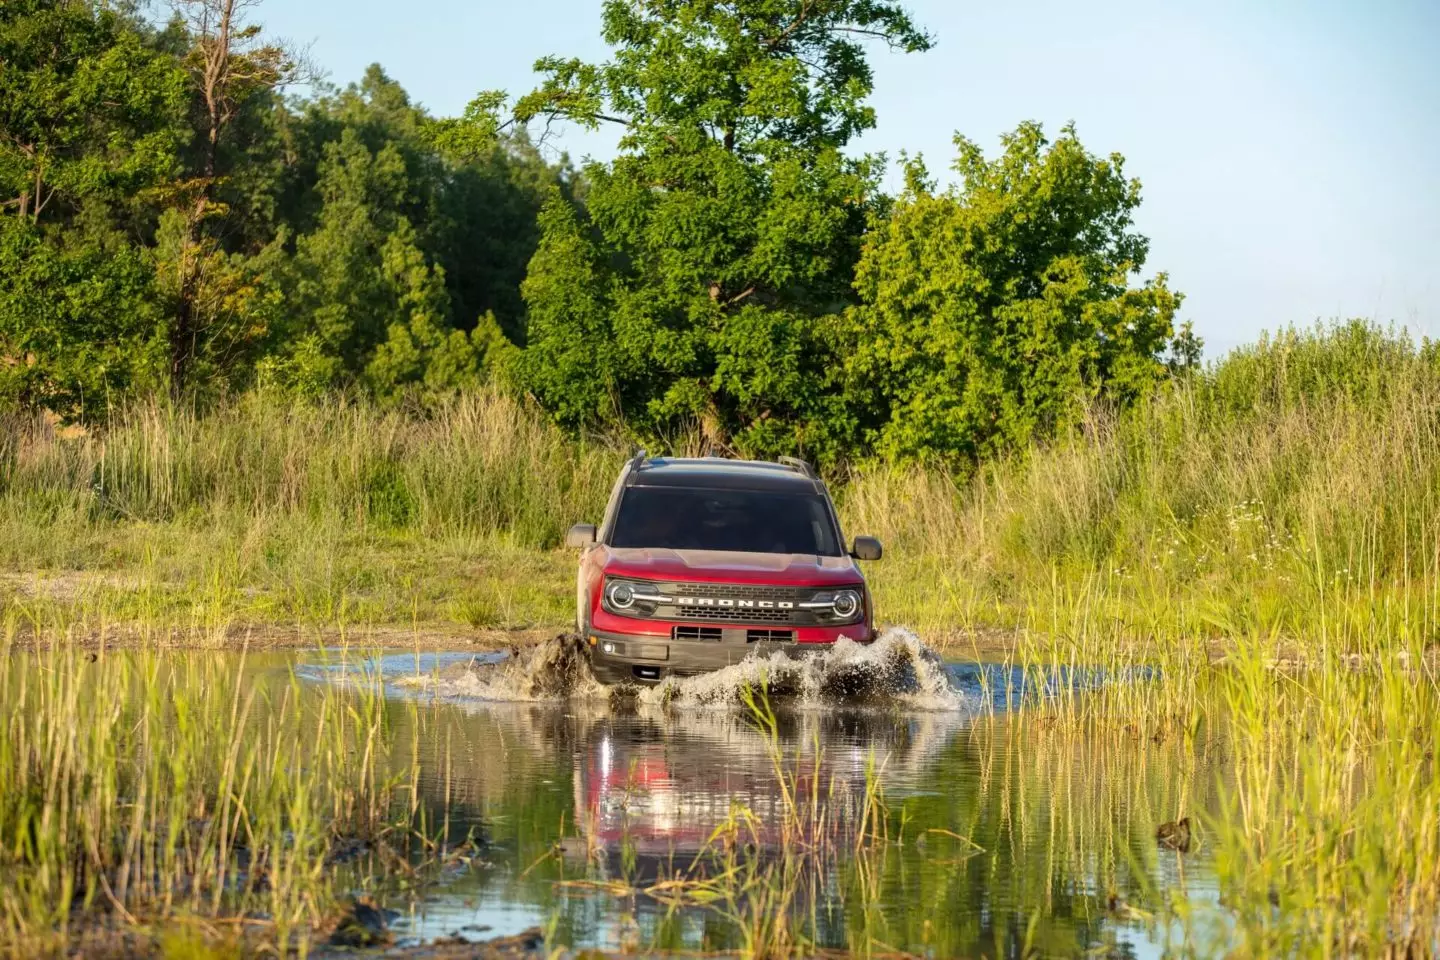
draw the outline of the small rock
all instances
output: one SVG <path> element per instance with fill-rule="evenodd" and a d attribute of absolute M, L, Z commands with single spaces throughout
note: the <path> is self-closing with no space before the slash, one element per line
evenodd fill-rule
<path fill-rule="evenodd" d="M 1169 822 L 1161 824 L 1157 830 L 1156 837 L 1161 846 L 1184 853 L 1189 851 L 1191 844 L 1191 827 L 1189 818 L 1185 817 L 1176 822 Z"/>
<path fill-rule="evenodd" d="M 388 927 L 390 920 L 399 915 L 379 907 L 367 898 L 356 898 L 347 912 L 340 920 L 330 938 L 330 943 L 335 946 L 370 947 L 388 944 L 393 939 Z"/>
<path fill-rule="evenodd" d="M 543 955 L 544 947 L 544 934 L 540 928 L 535 927 L 513 936 L 496 938 L 475 944 L 482 949 L 476 956 L 488 960 L 519 960 L 535 955 Z"/>

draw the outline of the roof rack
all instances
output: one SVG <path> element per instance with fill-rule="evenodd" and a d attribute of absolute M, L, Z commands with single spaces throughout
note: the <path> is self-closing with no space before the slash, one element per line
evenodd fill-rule
<path fill-rule="evenodd" d="M 797 471 L 812 479 L 817 479 L 817 476 L 812 466 L 806 461 L 802 459 L 790 456 L 781 456 L 776 459 L 779 463 Z"/>

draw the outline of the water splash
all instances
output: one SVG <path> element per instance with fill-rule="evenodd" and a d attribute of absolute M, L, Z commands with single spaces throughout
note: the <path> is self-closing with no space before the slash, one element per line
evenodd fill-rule
<path fill-rule="evenodd" d="M 778 652 L 762 657 L 748 657 L 739 663 L 714 672 L 691 677 L 671 678 L 639 692 L 642 702 L 701 706 L 742 702 L 742 690 L 763 688 L 771 704 L 806 706 L 901 706 L 914 709 L 961 709 L 966 703 L 951 683 L 940 656 L 925 645 L 911 630 L 891 627 L 870 645 L 842 639 L 827 650 L 795 659 Z"/>
<path fill-rule="evenodd" d="M 806 707 L 839 706 L 896 706 L 912 709 L 952 710 L 965 708 L 968 699 L 953 686 L 940 657 L 908 629 L 890 628 L 872 644 L 860 644 L 847 639 L 807 656 L 791 657 L 781 652 L 748 657 L 736 664 L 698 676 L 668 678 L 655 686 L 603 685 L 593 676 L 582 640 L 574 635 L 562 635 L 528 648 L 512 650 L 510 657 L 497 661 L 474 660 L 449 666 L 432 675 L 402 679 L 399 684 L 443 698 L 532 702 L 571 699 L 666 706 L 725 706 L 743 703 L 742 691 L 764 689 L 771 704 Z"/>
<path fill-rule="evenodd" d="M 611 692 L 593 676 L 581 637 L 571 634 L 564 634 L 524 648 L 512 647 L 510 656 L 498 660 L 477 658 L 448 665 L 432 674 L 401 678 L 395 682 L 401 687 L 425 691 L 446 698 L 515 702 L 541 702 L 574 699 L 598 700 L 607 698 Z"/>

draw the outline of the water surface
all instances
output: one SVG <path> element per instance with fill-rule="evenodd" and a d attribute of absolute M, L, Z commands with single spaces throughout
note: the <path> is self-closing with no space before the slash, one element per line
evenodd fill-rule
<path fill-rule="evenodd" d="M 999 665 L 947 664 L 943 668 L 958 697 L 952 709 L 808 707 L 781 711 L 770 736 L 743 710 L 718 706 L 612 708 L 597 701 L 507 703 L 441 695 L 404 679 L 441 673 L 472 655 L 403 655 L 368 660 L 363 668 L 383 678 L 397 747 L 390 761 L 397 771 L 418 771 L 419 803 L 455 843 L 468 834 L 484 839 L 478 855 L 447 868 L 438 884 L 406 905 L 395 927 L 403 942 L 422 943 L 444 936 L 478 940 L 540 926 L 554 931 L 552 943 L 613 949 L 722 950 L 743 944 L 735 917 L 746 906 L 672 906 L 642 892 L 664 878 L 691 875 L 698 858 L 713 858 L 726 824 L 745 819 L 745 856 L 757 864 L 777 855 L 787 807 L 827 809 L 828 853 L 805 871 L 790 905 L 806 935 L 825 947 L 871 945 L 935 956 L 1159 956 L 1181 931 L 1162 909 L 1176 891 L 1199 903 L 1215 898 L 1203 848 L 1184 855 L 1156 844 L 1158 824 L 1215 804 L 1205 784 L 1215 781 L 1180 746 L 1118 735 L 1063 732 L 1041 715 L 1009 707 L 1022 677 Z M 884 842 L 857 856 L 853 836 L 864 820 L 867 777 L 882 786 Z M 332 681 L 344 669 L 312 654 L 300 657 L 299 674 L 317 683 Z"/>

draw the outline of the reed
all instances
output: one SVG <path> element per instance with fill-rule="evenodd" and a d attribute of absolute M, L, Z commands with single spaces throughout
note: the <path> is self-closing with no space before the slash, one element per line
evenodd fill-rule
<path fill-rule="evenodd" d="M 958 627 L 1053 628 L 1072 613 L 1124 623 L 1128 637 L 1205 637 L 1222 644 L 1230 636 L 1260 632 L 1309 646 L 1327 629 L 1316 612 L 1344 618 L 1356 628 L 1345 639 L 1435 625 L 1440 567 L 1440 351 L 1393 331 L 1354 324 L 1285 333 L 1236 351 L 1204 372 L 1171 384 L 1148 401 L 1119 415 L 1096 409 L 1084 430 L 959 477 L 923 467 L 863 469 L 840 490 L 847 526 L 885 539 L 889 556 L 870 570 L 885 617 L 942 636 Z M 1054 599 L 1061 601 L 1038 619 L 1031 608 Z"/>
<path fill-rule="evenodd" d="M 397 795 L 404 785 L 388 772 L 389 732 L 378 688 L 366 681 L 300 696 L 297 679 L 257 685 L 240 664 L 201 653 L 109 652 L 89 654 L 59 645 L 37 653 L 15 652 L 8 641 L 0 651 L 0 692 L 7 707 L 0 728 L 0 954 L 19 956 L 66 952 L 73 943 L 97 939 L 103 950 L 106 931 L 142 939 L 176 932 L 186 919 L 200 920 L 203 931 L 229 930 L 250 949 L 301 950 L 334 908 L 340 890 L 330 858 L 340 844 L 379 846 L 396 839 L 408 846 L 409 819 Z"/>
<path fill-rule="evenodd" d="M 1433 956 L 1440 947 L 1440 772 L 1434 749 L 1440 738 L 1440 668 L 1432 620 L 1365 623 L 1354 616 L 1355 595 L 1337 591 L 1312 613 L 1321 629 L 1298 645 L 1277 631 L 1232 633 L 1222 662 L 1211 664 L 1204 639 L 1148 647 L 1142 657 L 1119 635 L 1125 628 L 1083 609 L 1061 615 L 1073 628 L 1062 633 L 1033 631 L 1020 656 L 1029 664 L 1027 722 L 1042 724 L 1048 736 L 1075 743 L 1111 745 L 1118 754 L 1138 743 L 1157 755 L 1177 750 L 1170 762 L 1178 790 L 1164 819 L 1189 818 L 1221 892 L 1222 912 L 1181 898 L 1166 905 L 1182 923 L 1186 948 L 1202 954 L 1221 952 L 1252 956 Z M 1101 774 L 1096 783 L 1113 783 L 1116 777 Z"/>
<path fill-rule="evenodd" d="M 1298 668 L 1276 672 L 1257 650 L 1238 657 L 1220 682 L 1229 746 L 1235 757 L 1234 781 L 1224 792 L 1224 805 L 1214 820 L 1217 873 L 1230 898 L 1240 936 L 1256 953 L 1427 956 L 1440 951 L 1440 768 L 1433 753 L 1440 737 L 1440 691 L 1434 662 L 1415 644 L 1399 651 L 1372 648 L 1357 659 L 1332 650 Z"/>

